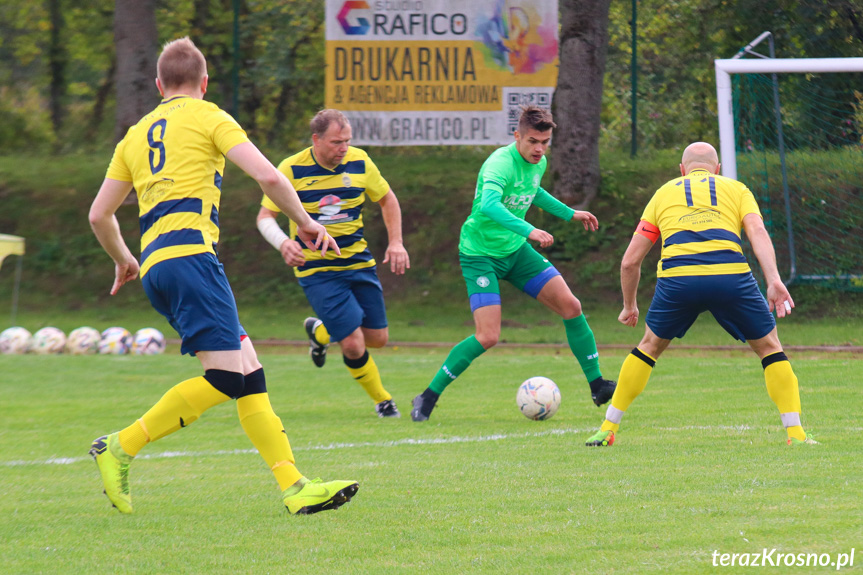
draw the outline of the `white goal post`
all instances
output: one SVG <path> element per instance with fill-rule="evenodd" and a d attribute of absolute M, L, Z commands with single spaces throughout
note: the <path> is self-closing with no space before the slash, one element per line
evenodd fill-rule
<path fill-rule="evenodd" d="M 716 59 L 715 63 L 720 149 L 720 155 L 722 166 L 722 175 L 733 179 L 737 179 L 737 169 L 734 127 L 734 114 L 732 100 L 732 87 L 730 75 L 752 73 L 760 74 L 783 73 L 832 73 L 863 72 L 863 58 L 831 58 L 769 59 Z"/>

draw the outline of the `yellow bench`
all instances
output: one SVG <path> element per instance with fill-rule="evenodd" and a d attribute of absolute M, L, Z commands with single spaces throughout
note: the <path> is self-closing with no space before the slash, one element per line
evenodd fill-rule
<path fill-rule="evenodd" d="M 0 234 L 0 268 L 6 256 L 15 255 L 19 256 L 16 268 L 12 307 L 11 325 L 14 325 L 17 313 L 18 298 L 22 267 L 22 257 L 25 252 L 25 238 L 6 234 Z"/>

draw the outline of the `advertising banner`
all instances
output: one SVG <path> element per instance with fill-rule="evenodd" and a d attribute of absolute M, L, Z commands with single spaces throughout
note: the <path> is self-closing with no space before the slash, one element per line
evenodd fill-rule
<path fill-rule="evenodd" d="M 502 145 L 511 142 L 521 105 L 528 104 L 550 107 L 558 70 L 558 0 L 326 0 L 326 83 L 325 106 L 343 111 L 352 123 L 354 145 Z"/>

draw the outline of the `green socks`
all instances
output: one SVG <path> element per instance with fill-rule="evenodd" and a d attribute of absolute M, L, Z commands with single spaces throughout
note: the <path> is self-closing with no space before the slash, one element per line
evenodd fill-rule
<path fill-rule="evenodd" d="M 480 356 L 485 350 L 477 340 L 475 336 L 471 336 L 457 344 L 450 352 L 445 361 L 430 383 L 429 388 L 439 395 L 443 393 L 447 386 L 466 370 L 474 359 Z"/>
<path fill-rule="evenodd" d="M 563 321 L 569 346 L 580 365 L 589 383 L 602 377 L 599 365 L 598 353 L 594 336 L 583 314 L 577 317 Z M 453 348 L 429 385 L 429 389 L 438 394 L 442 394 L 446 387 L 466 370 L 474 359 L 486 351 L 472 334 Z"/>
<path fill-rule="evenodd" d="M 578 361 L 589 383 L 601 377 L 601 371 L 599 365 L 598 353 L 594 336 L 583 313 L 575 318 L 563 320 L 567 338 L 571 351 Z"/>

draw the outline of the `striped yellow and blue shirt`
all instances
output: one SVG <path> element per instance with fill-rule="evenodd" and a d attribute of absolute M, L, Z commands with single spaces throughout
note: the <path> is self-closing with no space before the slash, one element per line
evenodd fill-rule
<path fill-rule="evenodd" d="M 333 171 L 318 164 L 310 147 L 282 161 L 278 168 L 293 184 L 305 209 L 315 221 L 325 226 L 328 232 L 336 241 L 341 251 L 341 256 L 330 250 L 323 259 L 319 252 L 303 248 L 306 264 L 295 268 L 296 277 L 303 277 L 322 272 L 350 270 L 373 267 L 376 263 L 369 250 L 364 235 L 362 212 L 366 196 L 376 203 L 388 193 L 390 187 L 366 152 L 351 146 L 341 163 Z M 281 211 L 268 197 L 264 196 L 262 206 L 275 212 Z M 295 223 L 291 220 L 289 236 L 299 242 Z"/>
<path fill-rule="evenodd" d="M 215 253 L 215 247 L 219 240 L 219 208 L 226 153 L 236 145 L 249 141 L 247 135 L 232 117 L 212 103 L 186 96 L 178 96 L 164 101 L 129 130 L 117 147 L 105 177 L 132 183 L 138 195 L 141 242 L 141 277 L 153 266 L 163 260 L 203 253 Z"/>
<path fill-rule="evenodd" d="M 735 180 L 710 173 L 706 170 L 696 169 L 685 176 L 672 180 L 659 188 L 646 207 L 641 218 L 659 228 L 663 242 L 657 277 L 701 276 L 745 273 L 751 271 L 742 249 L 741 232 L 743 218 L 750 213 L 761 215 L 753 194 L 745 185 Z"/>

